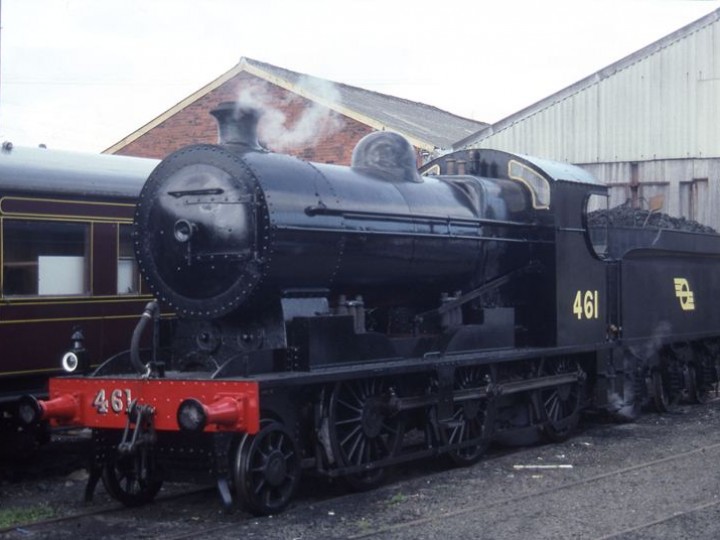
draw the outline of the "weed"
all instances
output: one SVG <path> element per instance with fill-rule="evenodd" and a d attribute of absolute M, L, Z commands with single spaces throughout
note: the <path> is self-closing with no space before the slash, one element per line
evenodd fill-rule
<path fill-rule="evenodd" d="M 53 509 L 46 505 L 39 505 L 39 506 L 28 508 L 9 508 L 0 510 L 0 528 L 6 528 L 25 523 L 43 520 L 54 517 L 55 513 Z"/>

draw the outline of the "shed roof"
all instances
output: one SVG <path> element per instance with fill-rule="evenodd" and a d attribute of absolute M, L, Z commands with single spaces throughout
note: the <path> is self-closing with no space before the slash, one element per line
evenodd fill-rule
<path fill-rule="evenodd" d="M 456 141 L 453 145 L 454 149 L 467 148 L 493 135 L 511 127 L 544 110 L 548 109 L 570 97 L 592 87 L 643 60 L 674 44 L 691 36 L 699 30 L 720 20 L 720 8 L 695 21 L 642 48 L 577 82 L 491 125 L 487 125 L 471 136 Z"/>
<path fill-rule="evenodd" d="M 468 137 L 489 124 L 461 117 L 429 105 L 307 75 L 248 58 L 242 57 L 237 65 L 106 150 L 105 153 L 114 153 L 191 104 L 241 73 L 245 72 L 323 105 L 334 111 L 378 130 L 396 131 L 407 137 L 414 146 L 428 150 L 450 148 L 453 142 Z M 330 98 L 317 89 L 332 83 L 334 90 Z"/>

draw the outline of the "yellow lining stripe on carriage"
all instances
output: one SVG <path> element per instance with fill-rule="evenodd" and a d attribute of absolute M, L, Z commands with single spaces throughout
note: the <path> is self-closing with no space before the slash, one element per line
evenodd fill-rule
<path fill-rule="evenodd" d="M 3 210 L 3 204 L 10 201 L 22 201 L 54 203 L 72 206 L 73 205 L 80 205 L 90 207 L 94 206 L 101 207 L 113 207 L 134 209 L 135 204 L 131 203 L 108 202 L 94 201 L 68 200 L 60 199 L 28 197 L 8 196 L 0 197 L 0 214 L 16 217 L 28 217 L 47 218 L 48 220 L 69 219 L 75 220 L 79 219 L 93 221 L 126 222 L 132 222 L 132 218 L 127 218 L 106 216 L 101 214 L 79 215 L 60 213 L 15 212 Z"/>
<path fill-rule="evenodd" d="M 53 322 L 91 321 L 102 320 L 134 319 L 139 319 L 139 315 L 135 313 L 127 315 L 105 316 L 71 317 L 48 318 L 8 320 L 0 321 L 0 325 L 19 324 L 44 323 Z"/>

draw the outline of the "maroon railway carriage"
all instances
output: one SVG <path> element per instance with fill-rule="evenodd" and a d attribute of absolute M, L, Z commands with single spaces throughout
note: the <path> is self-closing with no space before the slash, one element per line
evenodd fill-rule
<path fill-rule="evenodd" d="M 95 364 L 128 347 L 127 336 L 134 326 L 136 315 L 150 298 L 142 288 L 131 244 L 131 225 L 136 199 L 145 180 L 157 162 L 148 159 L 54 151 L 42 148 L 20 148 L 6 142 L 0 150 L 0 342 L 2 348 L 0 368 L 0 454 L 10 451 L 19 442 L 27 442 L 27 436 L 19 438 L 13 410 L 18 396 L 29 393 L 38 396 L 45 395 L 48 377 L 61 373 L 61 358 L 74 334 L 79 347 L 87 336 L 88 364 Z"/>

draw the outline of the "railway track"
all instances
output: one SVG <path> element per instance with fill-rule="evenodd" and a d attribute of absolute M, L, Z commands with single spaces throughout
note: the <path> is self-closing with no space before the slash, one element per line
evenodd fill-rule
<path fill-rule="evenodd" d="M 474 538 L 586 538 L 594 540 L 622 538 L 672 538 L 661 531 L 700 521 L 720 508 L 720 473 L 706 465 L 720 463 L 720 401 L 716 400 L 703 407 L 685 407 L 679 414 L 646 415 L 633 425 L 586 425 L 580 433 L 565 443 L 495 451 L 476 466 L 466 469 L 450 469 L 431 461 L 407 466 L 387 485 L 368 493 L 349 493 L 320 481 L 313 483 L 283 515 L 259 519 L 240 512 L 224 512 L 212 487 L 159 498 L 154 504 L 130 510 L 116 505 L 103 505 L 57 519 L 20 525 L 0 530 L 0 538 L 11 540 L 18 538 L 97 538 L 110 529 L 116 538 L 161 537 L 171 540 L 189 538 L 227 539 L 240 537 L 293 539 L 322 538 L 420 540 L 424 538 L 463 537 L 471 531 Z"/>
<path fill-rule="evenodd" d="M 670 467 L 675 462 L 703 454 L 717 454 L 718 459 L 714 462 L 720 463 L 720 442 L 658 459 L 623 468 L 577 481 L 564 484 L 536 492 L 498 500 L 490 504 L 485 503 L 472 505 L 420 519 L 385 527 L 359 534 L 347 536 L 348 540 L 382 537 L 392 532 L 417 529 L 428 523 L 457 518 L 467 514 L 491 511 L 495 508 L 518 504 L 531 499 L 545 499 L 562 491 L 580 490 L 591 484 L 610 481 L 624 477 L 636 471 L 658 467 Z M 720 501 L 715 493 L 715 498 L 679 511 L 673 511 L 657 519 L 639 524 L 605 535 L 595 537 L 594 540 L 603 540 L 617 538 L 632 532 L 637 532 L 689 513 L 695 512 L 720 505 Z"/>
<path fill-rule="evenodd" d="M 622 537 L 634 533 L 641 533 L 659 525 L 666 523 L 673 520 L 677 520 L 697 512 L 701 512 L 715 507 L 720 506 L 720 501 L 714 500 L 698 505 L 694 506 L 684 511 L 674 512 L 659 519 L 644 523 L 615 532 L 608 535 L 598 537 L 593 540 L 609 540 Z"/>

